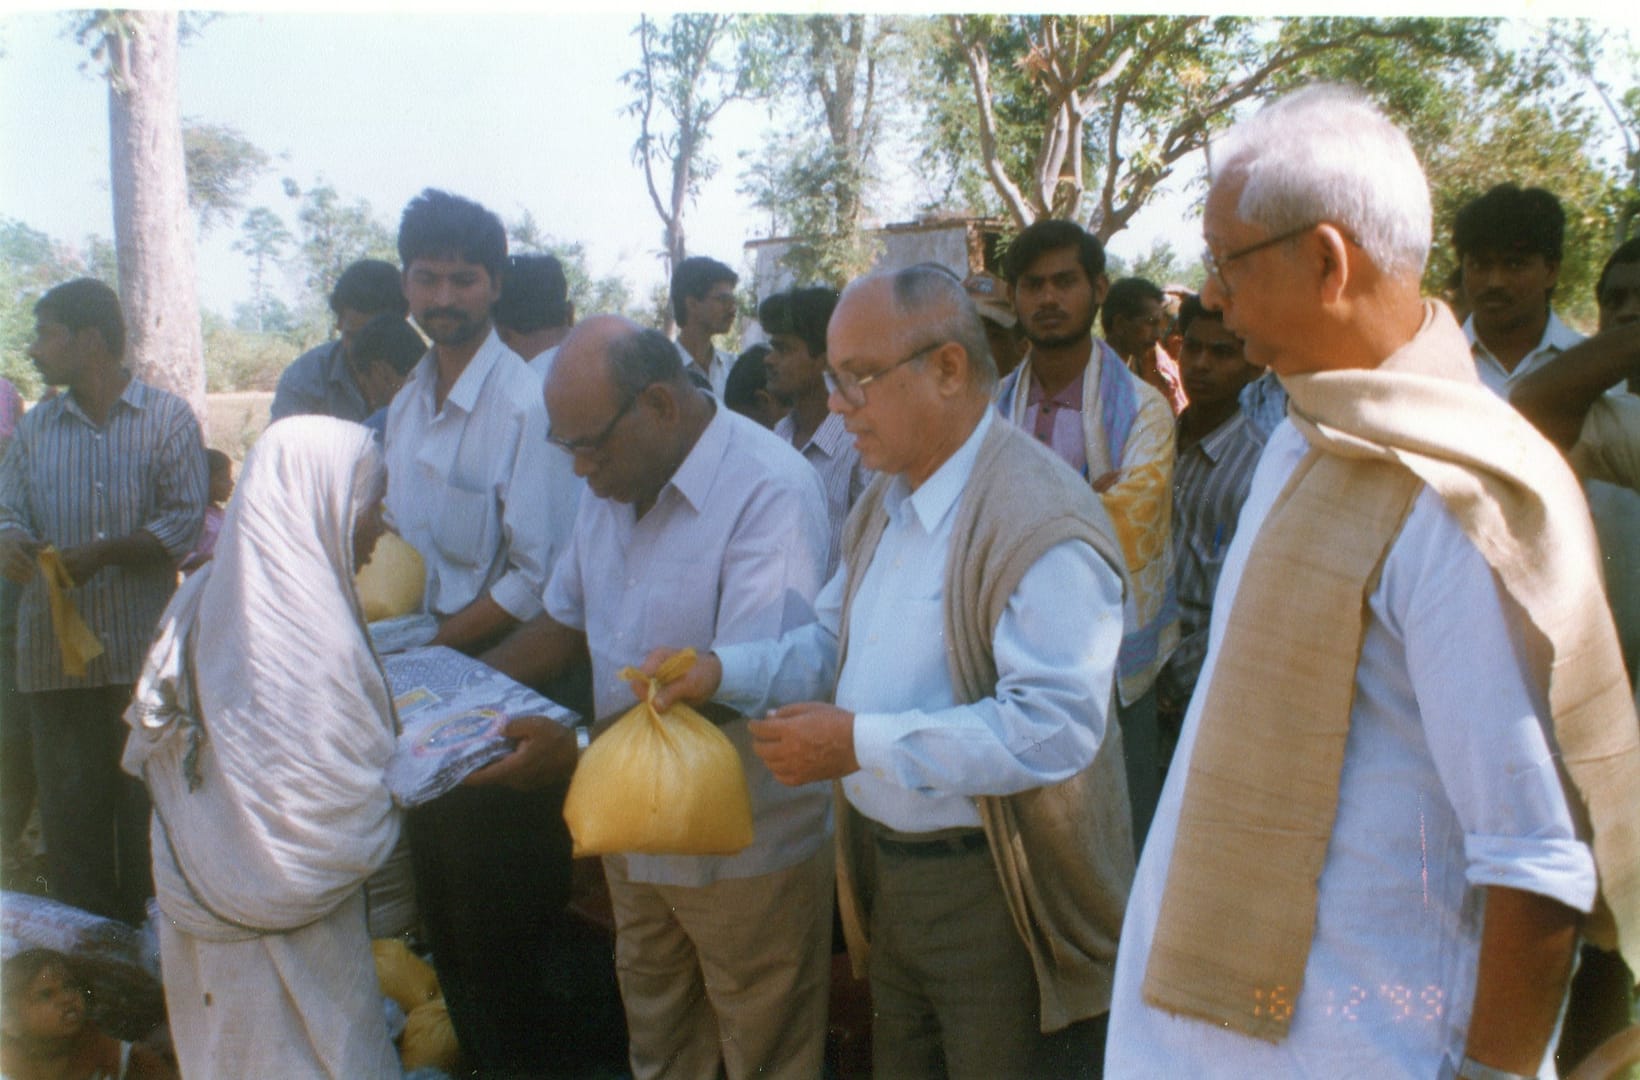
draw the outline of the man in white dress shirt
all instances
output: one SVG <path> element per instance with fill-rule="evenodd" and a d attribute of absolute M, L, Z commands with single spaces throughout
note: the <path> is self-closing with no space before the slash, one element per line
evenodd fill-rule
<path fill-rule="evenodd" d="M 826 532 L 824 500 L 814 471 L 793 449 L 690 383 L 671 341 L 616 316 L 583 321 L 562 345 L 545 388 L 554 449 L 588 481 L 574 535 L 547 588 L 544 613 L 486 656 L 486 661 L 524 681 L 538 681 L 590 650 L 596 715 L 607 717 L 631 708 L 634 694 L 616 673 L 667 641 L 685 640 L 712 647 L 767 637 L 812 620 L 812 602 L 821 582 Z M 745 720 L 721 715 L 722 729 L 741 754 L 751 796 L 755 837 L 749 848 L 730 856 L 612 854 L 604 859 L 616 924 L 616 966 L 628 1020 L 631 1068 L 635 1077 L 708 1078 L 722 1066 L 733 1080 L 754 1076 L 807 1080 L 821 1074 L 829 981 L 833 878 L 828 833 L 829 794 L 823 785 L 784 786 L 753 753 Z M 567 764 L 561 733 L 543 730 L 542 773 Z M 494 769 L 529 776 L 536 757 L 533 738 Z"/>
<path fill-rule="evenodd" d="M 1204 665 L 1134 885 L 1121 939 L 1106 1069 L 1120 1077 L 1342 1075 L 1497 1078 L 1553 1075 L 1552 1045 L 1579 931 L 1634 947 L 1635 714 L 1594 568 L 1594 538 L 1574 480 L 1554 451 L 1477 381 L 1462 332 L 1444 305 L 1419 296 L 1432 219 L 1426 180 L 1405 136 L 1354 91 L 1317 85 L 1270 104 L 1216 146 L 1203 226 L 1208 272 L 1202 298 L 1244 342 L 1248 359 L 1278 373 L 1294 406 L 1266 445 L 1221 576 Z"/>
<path fill-rule="evenodd" d="M 855 282 L 841 297 L 827 335 L 831 397 L 865 464 L 882 474 L 861 499 L 844 537 L 844 564 L 819 596 L 817 622 L 772 641 L 717 647 L 672 692 L 697 701 L 713 698 L 750 715 L 781 706 L 751 726 L 759 755 L 786 784 L 840 779 L 839 896 L 855 968 L 868 967 L 873 999 L 873 1062 L 877 1076 L 1079 1076 L 1097 1072 L 1117 934 L 1134 857 L 1120 736 L 1113 719 L 1113 674 L 1123 627 L 1121 549 L 1095 493 L 1068 466 L 989 408 L 996 377 L 978 315 L 959 281 L 942 268 L 926 265 Z"/>
<path fill-rule="evenodd" d="M 540 595 L 553 562 L 567 543 L 580 486 L 566 460 L 547 443 L 540 379 L 495 335 L 491 315 L 506 261 L 505 230 L 496 215 L 469 200 L 430 188 L 407 204 L 397 238 L 410 314 L 433 344 L 389 407 L 385 445 L 389 475 L 386 502 L 394 527 L 420 554 L 426 566 L 426 609 L 440 619 L 435 643 L 473 653 L 541 610 Z M 483 1072 L 537 1072 L 557 1057 L 565 1025 L 552 1023 L 552 975 L 546 957 L 569 890 L 569 839 L 561 817 L 562 788 L 525 792 L 470 785 L 417 808 L 406 818 L 420 905 L 450 1015 L 468 1060 Z"/>
<path fill-rule="evenodd" d="M 670 284 L 670 298 L 677 327 L 676 347 L 689 378 L 721 401 L 729 373 L 735 361 L 734 355 L 714 345 L 713 338 L 733 329 L 736 312 L 735 288 L 739 276 L 726 264 L 706 256 L 691 256 L 681 261 L 674 270 Z"/>

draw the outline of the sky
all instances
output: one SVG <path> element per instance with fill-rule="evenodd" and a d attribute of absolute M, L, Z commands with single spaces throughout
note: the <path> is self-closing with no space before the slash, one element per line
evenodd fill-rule
<path fill-rule="evenodd" d="M 594 273 L 622 275 L 642 297 L 661 279 L 661 225 L 630 151 L 639 126 L 621 111 L 631 94 L 618 77 L 636 63 L 635 11 L 625 8 L 562 14 L 483 11 L 479 13 L 346 14 L 264 11 L 220 15 L 181 51 L 182 115 L 233 127 L 276 159 L 244 201 L 273 208 L 295 233 L 295 204 L 280 188 L 287 175 L 305 189 L 323 178 L 347 200 L 363 196 L 390 229 L 407 200 L 428 185 L 477 199 L 509 221 L 529 210 L 550 236 L 584 244 Z M 72 40 L 64 12 L 44 10 L 0 16 L 0 213 L 75 245 L 92 233 L 111 238 L 106 86 L 86 50 Z M 769 124 L 764 108 L 736 103 L 713 125 L 711 149 L 722 166 L 685 217 L 690 250 L 742 267 L 744 242 L 769 234 L 766 223 L 736 191 L 744 153 L 755 153 Z M 250 296 L 250 261 L 230 248 L 238 228 L 220 225 L 200 238 L 199 266 L 201 306 L 225 314 Z M 1132 260 L 1160 236 L 1188 256 L 1200 246 L 1192 199 L 1176 193 L 1155 202 L 1109 245 L 1113 253 Z M 882 217 L 885 222 L 912 218 L 920 192 L 916 180 L 901 178 Z M 1528 0 L 1520 10 L 1542 14 L 1546 5 Z M 288 300 L 296 295 L 294 274 L 281 288 Z M 1179 171 L 1187 177 L 1201 168 L 1192 160 Z"/>

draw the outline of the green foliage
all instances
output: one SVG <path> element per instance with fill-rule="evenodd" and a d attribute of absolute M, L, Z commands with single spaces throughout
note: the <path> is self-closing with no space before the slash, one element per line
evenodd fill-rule
<path fill-rule="evenodd" d="M 1181 284 L 1199 293 L 1204 281 L 1205 273 L 1199 258 L 1182 256 L 1164 237 L 1154 239 L 1149 250 L 1129 264 L 1117 256 L 1107 255 L 1107 274 L 1112 281 L 1125 277 L 1140 277 L 1162 287 L 1172 284 Z"/>
<path fill-rule="evenodd" d="M 879 248 L 863 230 L 866 206 L 878 179 L 876 154 L 885 108 L 903 89 L 907 45 L 900 21 L 890 17 L 853 15 L 765 16 L 754 21 L 748 34 L 749 47 L 762 57 L 782 105 L 780 125 L 766 135 L 764 145 L 749 158 L 739 191 L 769 216 L 771 232 L 795 239 L 781 260 L 799 281 L 824 282 L 838 286 L 870 268 Z"/>
<path fill-rule="evenodd" d="M 397 264 L 396 235 L 379 221 L 367 200 L 360 197 L 345 203 L 337 190 L 321 178 L 304 193 L 293 180 L 286 178 L 283 183 L 286 194 L 299 202 L 297 215 L 300 233 L 299 253 L 305 270 L 304 284 L 310 292 L 322 298 L 327 296 L 344 269 L 353 262 L 365 258 L 378 258 Z"/>
<path fill-rule="evenodd" d="M 189 205 L 195 214 L 201 232 L 232 220 L 250 186 L 269 164 L 269 156 L 231 126 L 190 119 L 183 123 L 183 140 Z"/>
<path fill-rule="evenodd" d="M 203 317 L 207 392 L 218 393 L 229 391 L 272 391 L 280 374 L 297 353 L 285 335 L 240 330 L 212 312 Z"/>
<path fill-rule="evenodd" d="M 0 217 L 0 375 L 10 379 L 27 398 L 36 398 L 43 388 L 37 372 L 26 354 L 34 333 L 33 305 L 49 288 L 76 277 L 94 276 L 114 286 L 118 280 L 110 263 L 113 246 L 100 238 L 89 238 L 85 248 L 79 252 L 18 220 Z"/>
<path fill-rule="evenodd" d="M 713 13 L 675 14 L 663 25 L 643 15 L 632 33 L 639 40 L 640 63 L 621 77 L 635 95 L 624 111 L 640 120 L 640 133 L 633 147 L 633 160 L 643 168 L 651 201 L 663 225 L 667 275 L 686 254 L 683 219 L 686 206 L 697 198 L 702 185 L 716 173 L 719 163 L 708 151 L 711 124 L 728 103 L 765 94 L 769 76 L 764 57 L 748 45 L 747 24 L 732 15 Z"/>
<path fill-rule="evenodd" d="M 285 249 L 295 240 L 276 212 L 264 206 L 257 206 L 247 212 L 241 223 L 241 237 L 232 244 L 234 250 L 245 253 L 252 260 L 252 297 L 249 305 L 255 329 L 259 331 L 272 329 L 268 324 L 274 304 L 283 309 L 283 304 L 268 293 L 267 272 L 281 263 Z"/>

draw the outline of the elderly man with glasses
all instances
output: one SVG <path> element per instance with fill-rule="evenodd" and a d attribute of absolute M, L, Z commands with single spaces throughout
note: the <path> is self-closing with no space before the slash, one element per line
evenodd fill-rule
<path fill-rule="evenodd" d="M 874 1006 L 873 1063 L 879 1077 L 1080 1076 L 1098 1068 L 1117 934 L 1132 867 L 1132 836 L 1112 684 L 1122 629 L 1122 553 L 1097 496 L 1068 466 L 990 408 L 996 375 L 977 313 L 959 281 L 938 267 L 922 266 L 857 281 L 845 292 L 828 326 L 830 407 L 841 414 L 865 465 L 881 474 L 858 502 L 845 531 L 843 565 L 818 597 L 818 621 L 772 641 L 717 647 L 663 697 L 716 702 L 766 718 L 750 724 L 758 756 L 788 785 L 839 780 L 839 896 L 852 954 L 869 973 Z"/>
<path fill-rule="evenodd" d="M 633 706 L 633 694 L 616 673 L 659 645 L 680 640 L 715 647 L 766 638 L 810 621 L 825 565 L 827 521 L 823 492 L 813 468 L 788 444 L 693 386 L 671 341 L 616 316 L 599 316 L 579 324 L 560 348 L 545 386 L 550 441 L 569 457 L 588 486 L 569 545 L 545 590 L 545 612 L 484 657 L 494 666 L 526 682 L 536 683 L 567 668 L 583 650 L 590 650 L 596 714 L 609 717 Z M 833 877 L 825 785 L 782 785 L 754 753 L 746 720 L 714 715 L 742 756 L 752 799 L 755 840 L 732 856 L 611 855 L 604 859 L 616 923 L 616 966 L 627 1014 L 633 1076 L 652 1077 L 756 1076 L 808 1080 L 821 1074 L 829 983 Z M 482 779 L 527 785 L 567 774 L 576 760 L 571 736 L 543 722 L 514 721 L 521 747 Z"/>
<path fill-rule="evenodd" d="M 1106 1069 L 1117 1076 L 1414 1076 L 1497 1080 L 1556 1075 L 1552 1052 L 1578 936 L 1634 950 L 1640 919 L 1635 797 L 1640 788 L 1640 731 L 1600 583 L 1593 532 L 1576 482 L 1553 448 L 1482 385 L 1452 312 L 1419 292 L 1433 220 L 1427 183 L 1407 137 L 1358 92 L 1323 84 L 1282 97 L 1231 130 L 1214 160 L 1202 227 L 1210 255 L 1202 299 L 1245 344 L 1246 359 L 1274 370 L 1291 396 L 1292 410 L 1267 441 L 1227 554 L 1211 619 L 1208 648 L 1123 924 Z"/>

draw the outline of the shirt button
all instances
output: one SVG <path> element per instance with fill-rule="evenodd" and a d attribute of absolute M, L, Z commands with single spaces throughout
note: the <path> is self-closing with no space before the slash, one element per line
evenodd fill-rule
<path fill-rule="evenodd" d="M 102 540 L 106 538 L 106 533 L 102 531 L 98 531 L 95 535 L 95 539 Z"/>

